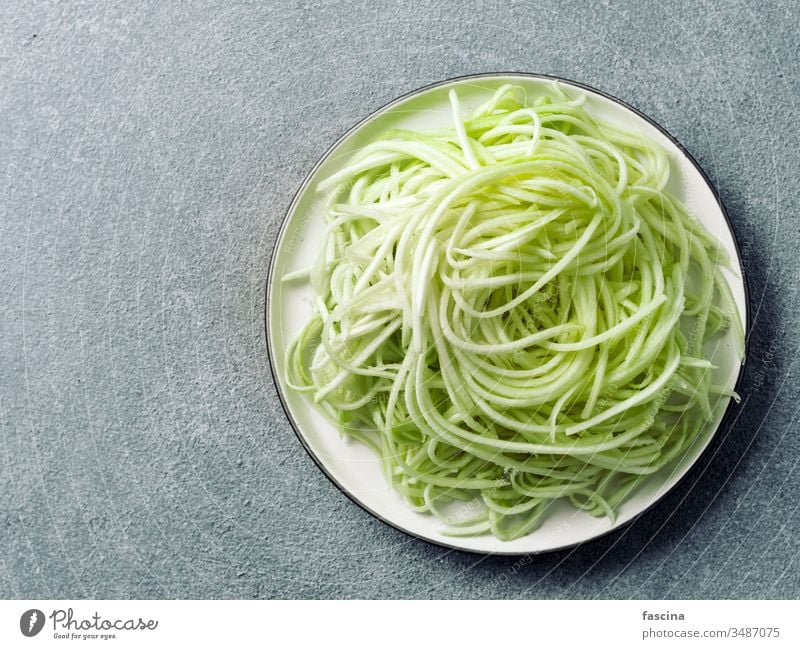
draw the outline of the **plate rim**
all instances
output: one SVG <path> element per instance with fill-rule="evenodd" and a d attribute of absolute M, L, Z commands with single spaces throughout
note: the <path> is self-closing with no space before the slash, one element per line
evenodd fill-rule
<path fill-rule="evenodd" d="M 579 541 L 536 551 L 514 550 L 482 550 L 445 542 L 413 531 L 377 512 L 344 487 L 331 473 L 306 440 L 292 414 L 283 393 L 283 389 L 275 368 L 275 358 L 269 323 L 269 316 L 272 298 L 273 277 L 280 244 L 283 240 L 290 216 L 317 170 L 349 136 L 371 120 L 407 99 L 442 86 L 472 80 L 515 77 L 559 82 L 598 95 L 619 105 L 647 122 L 669 140 L 695 169 L 710 190 L 717 203 L 732 239 L 743 287 L 745 312 L 744 331 L 744 353 L 733 389 L 739 393 L 743 381 L 745 368 L 749 354 L 751 326 L 751 303 L 747 270 L 742 260 L 742 250 L 730 217 L 717 187 L 702 167 L 684 145 L 656 121 L 637 108 L 609 93 L 582 82 L 551 74 L 527 72 L 501 72 L 497 71 L 461 75 L 430 83 L 408 91 L 377 107 L 346 130 L 326 149 L 306 174 L 294 194 L 281 220 L 270 255 L 265 285 L 264 314 L 264 333 L 271 376 L 282 408 L 294 433 L 309 456 L 331 483 L 352 502 L 376 519 L 410 537 L 440 548 L 482 556 L 513 556 L 542 555 L 575 548 L 628 528 L 663 500 L 678 487 L 709 452 L 721 430 L 730 428 L 734 399 L 730 398 L 723 414 L 701 452 L 672 486 L 647 506 L 624 523 Z"/>

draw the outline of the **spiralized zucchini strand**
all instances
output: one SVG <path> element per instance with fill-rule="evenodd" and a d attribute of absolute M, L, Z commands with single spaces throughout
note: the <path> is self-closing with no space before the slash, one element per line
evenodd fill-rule
<path fill-rule="evenodd" d="M 543 519 L 550 504 L 563 499 L 593 515 L 611 517 L 642 481 L 687 451 L 728 391 L 712 385 L 713 359 L 706 354 L 722 331 L 731 327 L 741 357 L 744 353 L 743 326 L 721 267 L 730 263 L 723 249 L 666 187 L 671 170 L 665 151 L 638 132 L 626 132 L 592 116 L 581 93 L 573 97 L 556 84 L 528 103 L 521 88 L 505 85 L 464 118 L 455 91 L 449 94 L 454 126 L 429 132 L 393 131 L 356 153 L 344 168 L 317 186 L 325 195 L 326 234 L 314 267 L 288 274 L 287 280 L 309 280 L 317 296 L 314 314 L 286 351 L 287 383 L 309 394 L 314 404 L 346 434 L 367 444 L 378 455 L 387 479 L 415 509 L 439 517 L 453 536 L 492 534 L 507 541 L 530 533 Z"/>

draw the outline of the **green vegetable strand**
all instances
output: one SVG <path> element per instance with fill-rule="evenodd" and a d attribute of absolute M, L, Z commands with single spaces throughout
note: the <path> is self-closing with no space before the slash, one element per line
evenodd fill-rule
<path fill-rule="evenodd" d="M 745 338 L 731 291 L 719 268 L 730 265 L 724 250 L 666 187 L 670 173 L 668 157 L 655 143 L 594 118 L 584 106 L 585 96 L 570 97 L 556 84 L 528 104 L 522 89 L 506 84 L 464 119 L 454 90 L 450 94 L 454 127 L 425 132 L 393 131 L 357 152 L 346 167 L 318 185 L 325 194 L 326 235 L 314 268 L 290 274 L 284 280 L 309 280 L 316 295 L 315 313 L 287 350 L 287 381 L 292 388 L 309 393 L 315 405 L 348 436 L 364 442 L 378 455 L 386 477 L 416 510 L 437 515 L 455 537 L 490 533 L 505 541 L 530 533 L 541 522 L 549 505 L 562 498 L 593 515 L 613 518 L 618 507 L 644 479 L 682 455 L 697 438 L 720 400 L 736 395 L 711 384 L 714 367 L 705 344 L 730 326 L 742 356 Z"/>

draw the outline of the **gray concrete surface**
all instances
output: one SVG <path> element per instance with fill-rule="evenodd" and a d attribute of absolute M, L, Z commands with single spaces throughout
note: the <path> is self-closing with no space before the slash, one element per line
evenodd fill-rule
<path fill-rule="evenodd" d="M 0 308 L 0 596 L 11 598 L 526 597 L 554 598 L 800 597 L 800 513 L 797 345 L 800 325 L 796 287 L 800 249 L 798 33 L 800 14 L 793 2 L 419 2 L 396 0 L 341 2 L 70 2 L 6 0 L 0 8 Z M 521 560 L 480 557 L 443 550 L 408 538 L 362 512 L 325 479 L 306 455 L 280 409 L 266 359 L 262 316 L 267 263 L 280 220 L 303 175 L 338 135 L 364 115 L 403 92 L 451 76 L 498 69 L 544 72 L 587 82 L 627 100 L 661 122 L 693 152 L 719 186 L 742 244 L 751 284 L 754 325 L 742 406 L 735 421 L 682 486 L 627 530 L 569 552 Z"/>

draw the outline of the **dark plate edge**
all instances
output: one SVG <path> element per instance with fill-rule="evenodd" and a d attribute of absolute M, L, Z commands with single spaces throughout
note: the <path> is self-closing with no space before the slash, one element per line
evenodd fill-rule
<path fill-rule="evenodd" d="M 746 362 L 749 356 L 751 321 L 750 289 L 745 268 L 742 259 L 741 248 L 727 211 L 717 188 L 704 170 L 686 148 L 662 126 L 638 109 L 610 94 L 583 83 L 549 74 L 518 72 L 491 72 L 459 76 L 425 85 L 403 94 L 376 109 L 348 129 L 334 142 L 325 151 L 309 171 L 293 196 L 280 225 L 270 257 L 265 288 L 265 302 L 264 319 L 265 339 L 272 378 L 283 410 L 297 438 L 316 465 L 333 484 L 354 503 L 377 519 L 410 537 L 450 550 L 485 556 L 518 556 L 547 554 L 577 547 L 597 540 L 624 529 L 636 522 L 682 483 L 696 465 L 708 455 L 714 440 L 722 430 L 729 426 L 735 400 L 730 399 L 719 423 L 700 454 L 677 482 L 647 507 L 623 524 L 582 541 L 535 552 L 527 551 L 483 551 L 450 544 L 415 533 L 387 519 L 363 503 L 340 484 L 330 473 L 308 444 L 291 414 L 275 369 L 274 357 L 269 330 L 269 314 L 272 294 L 271 287 L 279 244 L 283 239 L 289 216 L 308 185 L 312 176 L 328 157 L 348 136 L 377 115 L 389 109 L 396 104 L 420 93 L 455 82 L 506 76 L 512 76 L 557 81 L 599 95 L 624 107 L 647 122 L 670 140 L 695 168 L 711 191 L 720 208 L 734 244 L 745 295 L 745 352 L 734 387 L 735 392 L 740 392 Z"/>

